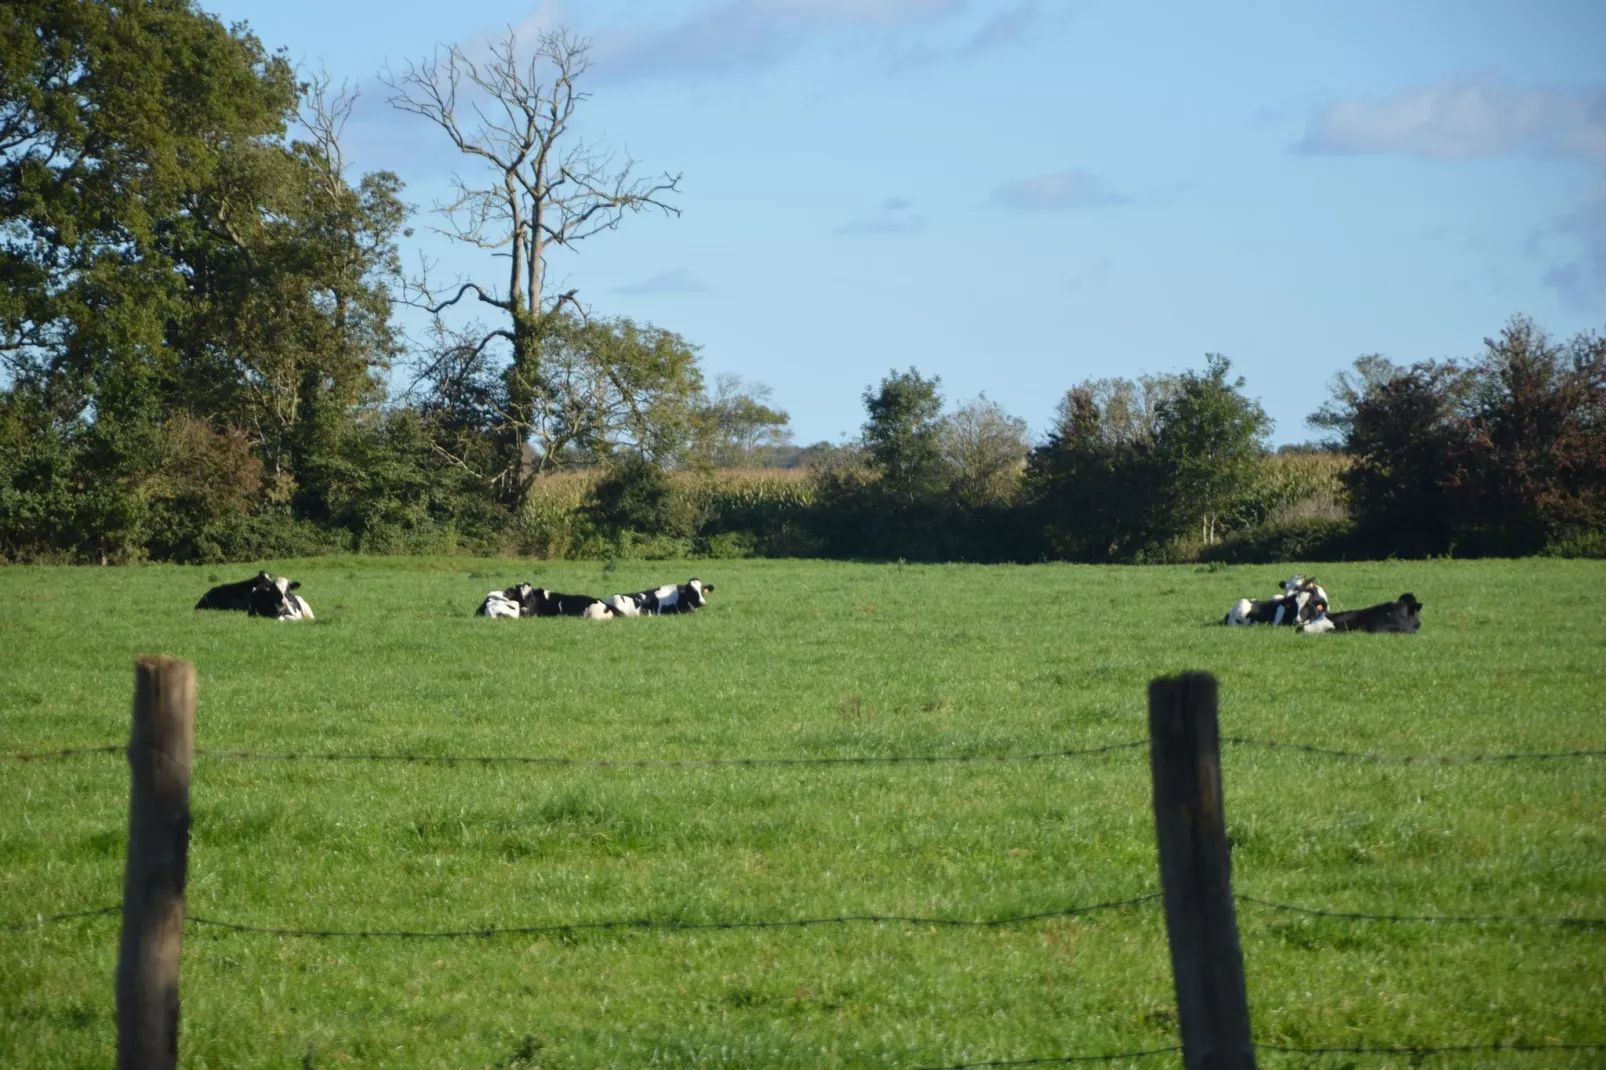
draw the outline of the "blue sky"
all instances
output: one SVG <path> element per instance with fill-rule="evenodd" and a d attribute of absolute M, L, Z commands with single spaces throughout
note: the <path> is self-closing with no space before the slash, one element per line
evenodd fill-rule
<path fill-rule="evenodd" d="M 802 443 L 856 434 L 864 418 L 860 394 L 895 366 L 939 375 L 951 403 L 984 393 L 1042 433 L 1066 388 L 1085 378 L 1182 371 L 1222 351 L 1276 421 L 1275 442 L 1303 442 L 1329 377 L 1363 353 L 1380 352 L 1399 362 L 1469 356 L 1514 313 L 1528 314 L 1558 336 L 1606 325 L 1606 5 L 1587 0 L 1198 4 L 1039 0 L 568 0 L 542 3 L 398 0 L 200 0 L 226 22 L 246 20 L 265 43 L 364 92 L 345 146 L 354 171 L 388 168 L 402 175 L 421 230 L 409 250 L 437 260 L 436 274 L 499 278 L 497 262 L 427 234 L 431 207 L 454 169 L 474 174 L 427 122 L 388 110 L 376 73 L 455 42 L 472 51 L 504 28 L 564 25 L 594 40 L 582 131 L 654 172 L 681 172 L 680 217 L 637 216 L 554 261 L 551 276 L 599 313 L 651 321 L 700 345 L 705 369 L 769 383 Z"/>

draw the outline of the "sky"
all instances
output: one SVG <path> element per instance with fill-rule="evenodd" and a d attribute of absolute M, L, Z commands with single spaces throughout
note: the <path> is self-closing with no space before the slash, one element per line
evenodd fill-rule
<path fill-rule="evenodd" d="M 1365 353 L 1405 362 L 1471 357 L 1516 313 L 1563 337 L 1606 326 L 1606 5 L 1590 0 L 1358 0 L 1320 5 L 1246 1 L 1228 5 L 1077 0 L 359 0 L 199 0 L 225 22 L 245 21 L 268 47 L 361 90 L 344 141 L 352 172 L 395 170 L 417 212 L 407 262 L 429 262 L 433 280 L 500 278 L 501 262 L 433 233 L 452 174 L 480 176 L 427 121 L 392 110 L 380 75 L 452 43 L 480 56 L 493 36 L 562 26 L 592 41 L 578 130 L 649 174 L 680 174 L 679 215 L 641 214 L 553 259 L 550 278 L 597 314 L 653 323 L 699 346 L 706 375 L 728 372 L 769 385 L 801 443 L 857 437 L 865 391 L 894 369 L 937 375 L 951 405 L 985 395 L 1043 435 L 1064 392 L 1083 379 L 1202 370 L 1206 353 L 1224 353 L 1275 422 L 1275 444 L 1314 439 L 1304 419 L 1326 399 L 1329 378 Z"/>

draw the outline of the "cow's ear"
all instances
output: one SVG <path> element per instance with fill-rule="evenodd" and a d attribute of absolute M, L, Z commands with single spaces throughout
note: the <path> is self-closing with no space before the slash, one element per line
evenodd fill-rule
<path fill-rule="evenodd" d="M 293 591 L 298 589 L 301 587 L 301 583 L 298 581 L 292 581 L 288 586 L 287 590 Z"/>

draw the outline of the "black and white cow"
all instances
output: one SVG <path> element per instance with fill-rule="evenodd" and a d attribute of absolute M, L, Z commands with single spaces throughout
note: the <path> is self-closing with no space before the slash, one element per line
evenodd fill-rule
<path fill-rule="evenodd" d="M 276 579 L 264 570 L 251 579 L 217 586 L 207 591 L 194 607 L 198 610 L 205 609 L 247 612 L 249 616 L 269 617 L 281 620 L 313 619 L 310 606 L 293 592 L 300 587 L 299 582 L 291 583 L 282 577 Z"/>
<path fill-rule="evenodd" d="M 615 615 L 626 617 L 669 614 L 690 613 L 707 605 L 707 595 L 714 590 L 713 584 L 706 584 L 694 577 L 683 585 L 668 585 L 651 590 L 634 594 L 615 595 L 606 600 L 606 604 Z"/>
<path fill-rule="evenodd" d="M 1383 603 L 1362 609 L 1328 613 L 1323 599 L 1319 612 L 1300 628 L 1301 633 L 1347 632 L 1358 631 L 1373 633 L 1416 633 L 1420 627 L 1420 612 L 1423 606 L 1412 593 L 1403 593 L 1397 601 Z"/>
<path fill-rule="evenodd" d="M 503 590 L 488 592 L 476 614 L 492 618 L 505 618 L 516 619 L 521 616 L 524 602 L 535 590 L 529 583 L 520 583 Z"/>
<path fill-rule="evenodd" d="M 301 587 L 299 582 L 292 583 L 285 577 L 277 577 L 274 582 L 284 596 L 287 610 L 279 616 L 279 620 L 315 620 L 314 615 L 309 603 L 295 591 Z"/>
<path fill-rule="evenodd" d="M 1223 624 L 1230 625 L 1270 624 L 1275 625 L 1297 625 L 1311 619 L 1313 602 L 1319 600 L 1324 606 L 1327 602 L 1326 592 L 1317 584 L 1316 579 L 1297 574 L 1278 585 L 1285 591 L 1282 595 L 1262 600 L 1240 599 L 1224 617 Z"/>
<path fill-rule="evenodd" d="M 600 599 L 587 595 L 558 593 L 544 589 L 535 589 L 521 602 L 521 616 L 566 616 L 590 619 L 609 619 L 615 615 L 608 605 Z"/>

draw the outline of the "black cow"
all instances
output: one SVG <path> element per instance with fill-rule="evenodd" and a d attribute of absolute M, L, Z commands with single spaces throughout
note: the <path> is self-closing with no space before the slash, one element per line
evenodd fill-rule
<path fill-rule="evenodd" d="M 1420 627 L 1420 612 L 1423 606 L 1412 593 L 1403 593 L 1398 600 L 1356 610 L 1327 613 L 1325 601 L 1320 604 L 1320 612 L 1300 628 L 1302 632 L 1312 633 L 1361 631 L 1371 633 L 1416 633 Z"/>
<path fill-rule="evenodd" d="M 690 613 L 707 605 L 707 594 L 714 590 L 713 584 L 706 584 L 694 577 L 683 585 L 668 585 L 648 591 L 625 595 L 615 595 L 606 600 L 606 604 L 615 615 L 629 617 L 650 615 Z"/>
<path fill-rule="evenodd" d="M 205 593 L 195 606 L 196 610 L 207 609 L 243 611 L 254 617 L 268 617 L 284 620 L 297 620 L 311 617 L 310 609 L 302 599 L 291 593 L 300 587 L 299 582 L 291 583 L 281 579 L 277 580 L 264 570 L 252 579 L 216 586 Z"/>
<path fill-rule="evenodd" d="M 567 616 L 591 619 L 608 619 L 615 615 L 611 608 L 600 599 L 587 595 L 557 593 L 544 589 L 534 589 L 521 601 L 520 616 Z"/>

